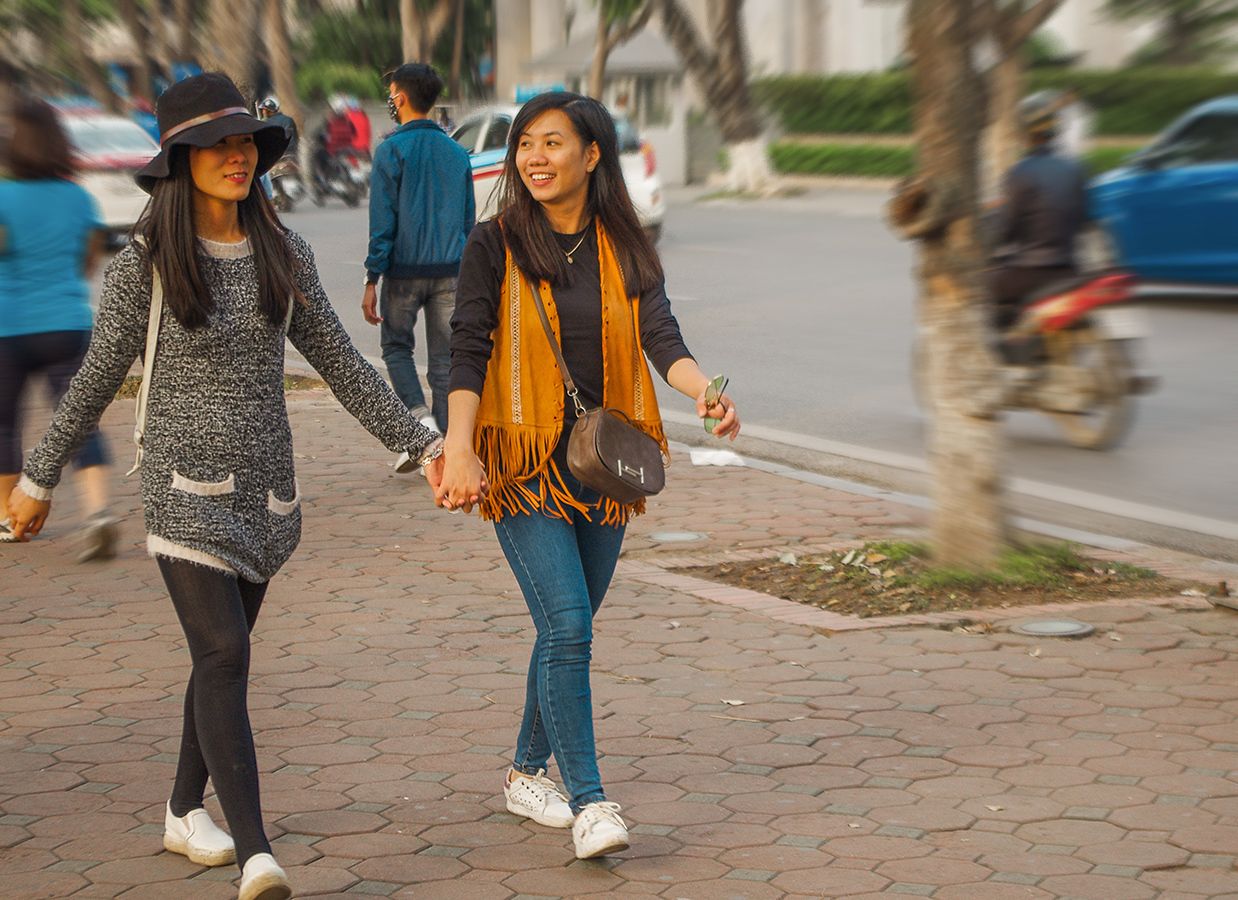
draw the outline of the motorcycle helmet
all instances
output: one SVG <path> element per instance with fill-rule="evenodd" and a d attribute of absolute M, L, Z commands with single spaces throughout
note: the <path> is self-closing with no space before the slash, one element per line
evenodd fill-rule
<path fill-rule="evenodd" d="M 280 112 L 280 106 L 278 100 L 273 96 L 264 100 L 259 104 L 257 112 L 260 119 L 266 119 Z"/>
<path fill-rule="evenodd" d="M 329 107 L 332 112 L 337 115 L 343 115 L 347 110 L 347 102 L 342 94 L 336 93 L 331 96 L 329 100 Z"/>
<path fill-rule="evenodd" d="M 1061 110 L 1069 102 L 1064 92 L 1053 90 L 1043 90 L 1032 94 L 1022 100 L 1019 106 L 1019 117 L 1022 125 L 1030 140 L 1037 142 L 1043 142 L 1056 136 L 1062 125 Z"/>

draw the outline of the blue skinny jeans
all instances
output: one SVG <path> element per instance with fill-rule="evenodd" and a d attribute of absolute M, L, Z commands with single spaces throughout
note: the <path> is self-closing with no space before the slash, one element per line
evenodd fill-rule
<path fill-rule="evenodd" d="M 554 518 L 539 512 L 506 515 L 495 524 L 498 540 L 522 590 L 537 631 L 528 671 L 525 707 L 514 760 L 516 770 L 531 774 L 545 767 L 552 752 L 574 814 L 590 803 L 605 800 L 597 763 L 589 672 L 592 638 L 592 618 L 601 605 L 618 560 L 625 528 L 590 522 L 583 514 L 573 513 L 570 519 Z M 564 480 L 575 497 L 587 506 L 598 503 L 599 495 L 568 476 Z M 594 511 L 593 518 L 600 521 L 601 514 Z"/>

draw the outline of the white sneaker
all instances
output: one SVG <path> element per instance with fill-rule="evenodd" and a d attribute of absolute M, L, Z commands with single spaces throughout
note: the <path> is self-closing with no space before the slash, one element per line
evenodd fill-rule
<path fill-rule="evenodd" d="M 239 893 L 239 900 L 287 900 L 292 894 L 286 874 L 269 853 L 259 853 L 249 858 L 244 865 Z"/>
<path fill-rule="evenodd" d="M 192 810 L 183 817 L 176 817 L 171 810 L 169 801 L 165 809 L 165 830 L 163 838 L 164 847 L 169 851 L 187 856 L 194 863 L 205 866 L 220 866 L 233 863 L 236 857 L 233 839 L 213 823 L 205 809 L 199 808 Z"/>
<path fill-rule="evenodd" d="M 426 415 L 428 416 L 421 417 L 419 421 L 423 426 L 432 431 L 439 432 L 439 428 L 436 421 L 432 415 Z"/>
<path fill-rule="evenodd" d="M 599 801 L 585 806 L 576 817 L 573 827 L 575 854 L 578 859 L 586 859 L 621 851 L 629 848 L 629 837 L 626 825 L 619 814 L 620 806 L 615 802 Z"/>
<path fill-rule="evenodd" d="M 575 818 L 565 797 L 558 790 L 554 782 L 545 776 L 545 770 L 540 768 L 535 776 L 518 772 L 509 768 L 504 785 L 504 791 L 508 812 L 529 818 L 548 827 L 561 828 L 571 827 Z"/>

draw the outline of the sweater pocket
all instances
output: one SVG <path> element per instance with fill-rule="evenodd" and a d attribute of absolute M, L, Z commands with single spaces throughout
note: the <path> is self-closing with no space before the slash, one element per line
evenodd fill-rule
<path fill-rule="evenodd" d="M 230 474 L 220 482 L 203 482 L 193 480 L 174 470 L 172 474 L 171 488 L 199 496 L 218 496 L 235 493 L 235 474 Z"/>
<path fill-rule="evenodd" d="M 280 500 L 273 491 L 268 490 L 268 500 L 267 504 L 268 510 L 277 515 L 284 516 L 290 515 L 299 507 L 301 499 L 301 493 L 299 487 L 299 483 L 294 477 L 294 495 L 292 499 L 287 501 Z"/>

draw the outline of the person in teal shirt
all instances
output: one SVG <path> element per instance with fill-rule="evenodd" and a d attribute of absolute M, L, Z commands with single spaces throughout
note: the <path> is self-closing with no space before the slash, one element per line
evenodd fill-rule
<path fill-rule="evenodd" d="M 75 172 L 71 145 L 51 105 L 26 97 L 15 104 L 9 162 L 10 180 L 0 182 L 0 543 L 11 540 L 6 502 L 22 468 L 20 413 L 23 392 L 32 375 L 45 375 L 53 403 L 58 403 L 81 364 L 91 336 L 90 279 L 103 253 L 104 228 L 94 197 L 73 179 Z M 109 458 L 97 427 L 75 457 L 85 518 L 78 555 L 80 561 L 113 556 L 117 525 L 108 511 L 110 496 Z"/>

